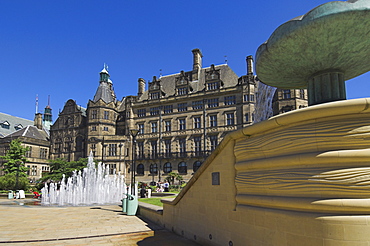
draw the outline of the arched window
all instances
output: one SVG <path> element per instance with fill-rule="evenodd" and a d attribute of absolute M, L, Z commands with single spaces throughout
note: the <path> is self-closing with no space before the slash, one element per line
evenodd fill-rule
<path fill-rule="evenodd" d="M 165 162 L 163 169 L 164 173 L 169 173 L 173 170 L 172 169 L 171 163 L 167 162 L 166 164 Z"/>
<path fill-rule="evenodd" d="M 143 164 L 139 164 L 138 166 L 137 164 L 137 167 L 136 171 L 138 175 L 144 175 L 144 165 Z"/>
<path fill-rule="evenodd" d="M 196 172 L 198 170 L 202 163 L 200 161 L 196 161 L 195 163 L 194 161 L 193 168 L 193 172 Z"/>
<path fill-rule="evenodd" d="M 150 174 L 156 174 L 158 170 L 157 168 L 157 164 L 151 164 L 150 167 Z"/>
<path fill-rule="evenodd" d="M 178 166 L 178 172 L 182 174 L 186 174 L 187 172 L 187 164 L 184 162 L 180 162 Z"/>

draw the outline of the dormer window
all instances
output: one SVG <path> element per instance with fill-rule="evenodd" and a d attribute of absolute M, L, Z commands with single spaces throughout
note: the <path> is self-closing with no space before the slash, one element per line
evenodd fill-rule
<path fill-rule="evenodd" d="M 214 65 L 212 63 L 210 70 L 206 72 L 205 78 L 206 80 L 206 85 L 205 83 L 206 89 L 207 90 L 216 90 L 220 89 L 223 85 L 223 83 L 220 78 L 220 69 L 216 70 Z"/>
<path fill-rule="evenodd" d="M 188 92 L 187 87 L 181 87 L 177 89 L 177 94 L 180 95 L 186 95 Z"/>
<path fill-rule="evenodd" d="M 161 91 L 161 89 L 160 80 L 157 80 L 156 76 L 153 76 L 153 81 L 151 82 L 149 82 L 149 99 L 155 100 L 156 99 L 160 99 L 161 97 L 161 95 L 165 95 L 165 93 Z"/>
<path fill-rule="evenodd" d="M 160 93 L 158 92 L 153 92 L 151 93 L 150 94 L 150 99 L 159 99 L 160 97 Z"/>
<path fill-rule="evenodd" d="M 179 77 L 178 76 L 175 80 L 176 88 L 176 95 L 185 95 L 189 93 L 192 89 L 189 84 L 189 77 L 190 75 L 185 73 L 184 71 L 181 71 Z"/>
<path fill-rule="evenodd" d="M 10 127 L 10 123 L 7 121 L 5 121 L 1 123 L 1 127 L 5 129 L 9 129 Z"/>
<path fill-rule="evenodd" d="M 207 83 L 207 90 L 215 90 L 220 89 L 220 87 L 219 82 L 209 82 L 211 83 Z"/>
<path fill-rule="evenodd" d="M 24 127 L 20 124 L 17 124 L 14 128 L 16 129 L 14 130 L 19 130 L 23 128 Z"/>

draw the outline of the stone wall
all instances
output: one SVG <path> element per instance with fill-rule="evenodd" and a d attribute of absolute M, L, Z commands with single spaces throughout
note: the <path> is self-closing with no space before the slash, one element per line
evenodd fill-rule
<path fill-rule="evenodd" d="M 370 243 L 369 225 L 370 215 L 369 163 L 370 157 L 370 127 L 368 121 L 370 117 L 370 99 L 357 99 L 318 105 L 277 116 L 265 121 L 229 134 L 215 151 L 205 162 L 177 198 L 170 202 L 164 200 L 163 216 L 161 222 L 166 228 L 203 245 L 366 245 Z"/>

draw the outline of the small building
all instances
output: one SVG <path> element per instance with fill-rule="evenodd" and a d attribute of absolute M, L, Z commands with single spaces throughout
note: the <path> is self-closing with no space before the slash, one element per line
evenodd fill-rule
<path fill-rule="evenodd" d="M 41 178 L 43 173 L 50 171 L 48 162 L 50 150 L 49 149 L 50 144 L 49 131 L 45 127 L 45 122 L 41 113 L 36 113 L 34 121 L 32 121 L 9 115 L 0 113 L 0 120 L 9 124 L 9 130 L 16 129 L 10 133 L 0 138 L 0 156 L 5 155 L 9 148 L 10 141 L 17 139 L 21 141 L 23 146 L 30 148 L 26 153 L 27 163 L 24 165 L 29 168 L 28 175 L 30 182 L 34 182 Z M 0 159 L 0 167 L 6 160 Z M 0 168 L 0 175 L 4 174 Z M 50 110 L 50 120 L 51 118 L 51 108 Z M 51 124 L 46 120 L 49 125 Z"/>

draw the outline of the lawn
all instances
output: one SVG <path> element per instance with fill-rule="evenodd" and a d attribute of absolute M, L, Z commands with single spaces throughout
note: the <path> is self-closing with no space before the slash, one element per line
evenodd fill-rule
<path fill-rule="evenodd" d="M 142 202 L 154 205 L 163 207 L 163 203 L 160 200 L 164 198 L 164 197 L 153 197 L 155 198 L 141 198 L 137 199 L 141 202 Z M 169 197 L 165 197 L 166 198 L 173 198 L 177 196 L 167 196 Z"/>

